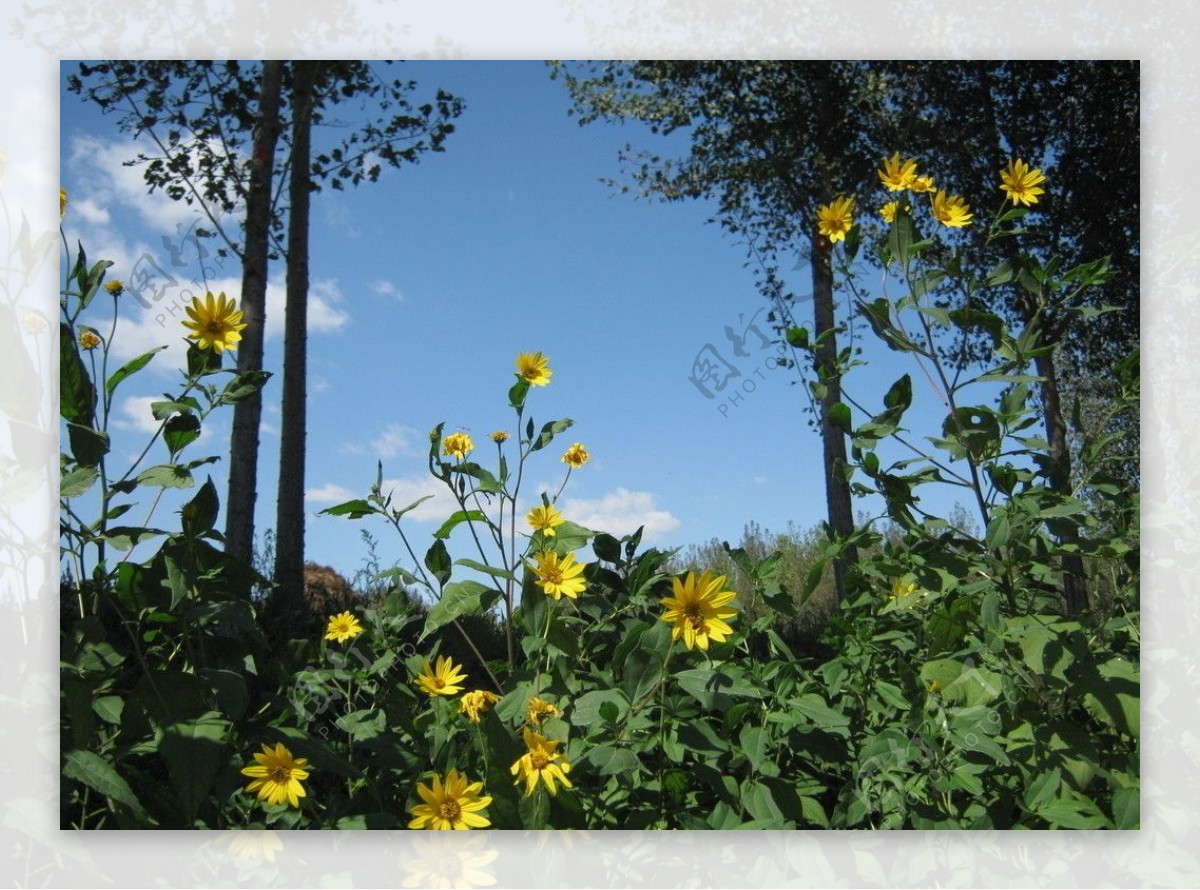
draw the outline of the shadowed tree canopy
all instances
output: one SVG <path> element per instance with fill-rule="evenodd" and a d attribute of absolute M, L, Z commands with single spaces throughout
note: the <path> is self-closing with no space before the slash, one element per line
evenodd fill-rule
<path fill-rule="evenodd" d="M 788 258 L 807 253 L 813 270 L 814 335 L 835 355 L 833 296 L 826 294 L 821 241 L 812 237 L 815 211 L 838 194 L 856 198 L 856 219 L 868 226 L 882 202 L 875 170 L 894 151 L 915 159 L 950 193 L 968 196 L 978 224 L 954 232 L 959 267 L 980 279 L 1001 260 L 1018 265 L 1027 256 L 1062 269 L 1110 255 L 1117 271 L 1107 286 L 1084 294 L 1090 309 L 1113 306 L 1121 311 L 1086 319 L 1053 306 L 1038 305 L 1014 285 L 997 305 L 963 307 L 964 294 L 949 287 L 931 297 L 945 307 L 991 310 L 1021 329 L 1036 321 L 1048 342 L 1067 343 L 1072 366 L 1100 379 L 1136 346 L 1138 326 L 1138 63 L 1040 63 L 669 61 L 553 66 L 573 98 L 581 123 L 635 119 L 662 136 L 680 131 L 688 138 L 687 152 L 673 157 L 628 147 L 619 156 L 626 177 L 616 185 L 639 196 L 671 200 L 705 197 L 718 202 L 714 220 L 745 243 L 761 292 L 772 301 L 777 329 L 791 327 L 794 302 L 781 273 Z M 1010 158 L 1022 158 L 1045 171 L 1048 191 L 1037 209 L 1049 211 L 1016 250 L 1010 238 L 986 244 L 988 214 L 1000 206 L 999 173 Z M 815 367 L 831 526 L 845 536 L 841 486 L 828 482 L 845 459 L 841 433 L 828 420 L 839 382 L 819 353 Z M 1057 373 L 1052 356 L 1038 360 L 1043 408 L 1053 461 L 1052 483 L 1064 491 L 1070 484 L 1071 469 Z M 963 367 L 984 358 L 983 339 L 958 338 L 944 345 L 947 356 Z M 1068 591 L 1068 604 L 1081 602 L 1078 592 Z"/>

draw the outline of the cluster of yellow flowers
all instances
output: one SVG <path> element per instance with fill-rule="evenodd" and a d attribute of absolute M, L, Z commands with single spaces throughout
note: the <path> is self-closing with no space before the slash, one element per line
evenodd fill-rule
<path fill-rule="evenodd" d="M 883 187 L 889 192 L 908 192 L 931 195 L 931 211 L 935 219 L 947 227 L 958 228 L 968 226 L 974 218 L 963 196 L 949 194 L 936 187 L 932 176 L 919 174 L 915 158 L 902 159 L 898 151 L 883 162 L 877 173 Z M 1000 173 L 1000 188 L 1014 205 L 1032 206 L 1045 191 L 1039 186 L 1045 179 L 1041 169 L 1032 169 L 1023 159 L 1011 159 Z M 854 224 L 853 216 L 854 196 L 840 196 L 817 210 L 818 232 L 832 242 L 844 241 Z M 879 212 L 886 223 L 893 224 L 898 210 L 911 211 L 911 205 L 896 199 L 881 205 Z"/>

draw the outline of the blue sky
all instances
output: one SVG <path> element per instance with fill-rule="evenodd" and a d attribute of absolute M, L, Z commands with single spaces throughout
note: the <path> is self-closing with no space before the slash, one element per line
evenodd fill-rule
<path fill-rule="evenodd" d="M 438 423 L 472 434 L 483 463 L 495 456 L 488 432 L 514 428 L 506 397 L 518 352 L 540 350 L 550 358 L 554 382 L 531 393 L 527 412 L 538 423 L 569 416 L 576 425 L 530 463 L 522 492 L 528 504 L 542 487 L 556 492 L 566 467 L 557 458 L 572 441 L 585 443 L 593 459 L 573 476 L 558 504 L 569 520 L 619 535 L 644 525 L 646 542 L 663 547 L 739 538 L 748 521 L 775 531 L 816 524 L 825 514 L 819 438 L 807 423 L 806 398 L 788 370 L 777 370 L 752 324 L 770 336 L 766 301 L 756 292 L 743 247 L 706 221 L 714 207 L 695 201 L 666 205 L 614 194 L 600 179 L 619 175 L 617 152 L 624 143 L 677 153 L 686 147 L 634 125 L 580 125 L 567 115 L 569 96 L 541 62 L 413 62 L 390 68 L 429 95 L 438 86 L 464 98 L 466 108 L 442 153 L 423 155 L 418 165 L 386 170 L 378 183 L 317 194 L 313 201 L 306 496 L 308 557 L 350 575 L 363 563 L 362 522 L 314 515 L 327 506 L 368 493 L 379 460 L 398 504 L 439 491 L 426 472 L 427 432 Z M 195 221 L 195 211 L 145 190 L 140 168 L 121 166 L 138 148 L 114 121 L 63 89 L 61 119 L 62 181 L 72 196 L 65 229 L 71 244 L 81 238 L 90 257 L 115 260 L 109 277 L 127 279 L 146 255 L 170 271 L 164 236 L 176 241 Z M 174 346 L 120 392 L 114 415 L 116 463 L 138 451 L 152 427 L 148 404 L 175 384 L 183 330 L 177 321 L 200 267 L 191 262 L 156 302 L 123 298 L 115 351 L 125 358 L 170 341 Z M 932 417 L 932 402 L 918 370 L 902 357 L 867 343 L 870 365 L 851 384 L 869 406 L 900 373 L 914 373 L 915 418 Z M 257 524 L 260 531 L 274 526 L 281 377 L 265 388 Z M 266 368 L 280 371 L 283 268 L 271 272 Z M 410 514 L 413 545 L 420 550 L 453 506 L 445 493 Z M 227 452 L 231 411 L 213 417 L 193 456 Z M 237 295 L 241 270 L 232 260 L 211 267 L 207 287 Z M 385 565 L 401 559 L 402 545 L 382 522 L 367 522 Z M 699 356 L 720 375 L 708 381 L 709 399 L 690 378 Z M 725 328 L 744 337 L 744 356 L 737 356 Z M 212 474 L 224 500 L 223 461 Z M 805 288 L 806 271 L 796 272 L 798 292 Z"/>

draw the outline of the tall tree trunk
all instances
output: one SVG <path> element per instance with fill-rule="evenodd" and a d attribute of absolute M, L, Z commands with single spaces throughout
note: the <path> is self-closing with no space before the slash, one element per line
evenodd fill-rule
<path fill-rule="evenodd" d="M 1035 369 L 1041 380 L 1039 385 L 1045 426 L 1051 461 L 1048 479 L 1051 490 L 1065 497 L 1072 495 L 1071 457 L 1067 441 L 1067 427 L 1062 414 L 1058 378 L 1052 352 L 1034 357 Z M 1085 570 L 1081 556 L 1076 553 L 1062 554 L 1063 594 L 1067 615 L 1075 615 L 1088 606 L 1088 598 Z M 1004 163 L 1002 146 L 1006 143 L 996 112 L 995 98 L 990 70 L 984 66 L 979 69 L 981 97 L 994 138 L 995 152 L 993 163 L 994 169 L 1001 169 Z M 1055 330 L 1029 297 L 1018 292 L 1016 302 L 1026 326 L 1038 324 L 1041 343 L 1045 345 L 1058 342 L 1062 334 L 1061 329 Z M 1074 526 L 1069 520 L 1047 522 L 1047 526 L 1062 544 L 1074 544 L 1079 540 Z M 1018 261 L 1014 242 L 1009 238 L 1009 259 Z"/>
<path fill-rule="evenodd" d="M 280 128 L 279 114 L 282 86 L 282 61 L 265 61 L 262 69 L 257 128 L 254 137 L 251 173 L 247 196 L 242 289 L 240 305 L 246 325 L 237 353 L 237 369 L 240 373 L 262 369 L 272 190 L 274 159 Z M 232 425 L 225 535 L 227 552 L 249 564 L 253 559 L 254 519 L 262 399 L 260 392 L 235 406 Z"/>
<path fill-rule="evenodd" d="M 812 269 L 817 376 L 825 388 L 820 403 L 820 417 L 828 522 L 837 537 L 844 540 L 853 534 L 854 525 L 850 485 L 845 473 L 847 458 L 844 431 L 833 422 L 830 409 L 841 401 L 840 372 L 837 368 L 838 349 L 834 332 L 836 321 L 830 251 L 817 235 L 813 240 Z M 814 81 L 818 123 L 818 161 L 823 188 L 822 201 L 832 200 L 829 167 L 831 155 L 826 137 L 836 125 L 833 115 L 837 100 L 832 87 L 832 73 L 827 62 L 819 71 Z M 834 576 L 838 601 L 846 599 L 847 573 L 858 561 L 857 549 L 851 546 L 843 550 L 841 556 L 834 560 Z"/>
<path fill-rule="evenodd" d="M 317 62 L 296 61 L 293 68 L 292 146 L 289 192 L 290 205 L 287 258 L 285 328 L 280 462 L 278 484 L 275 575 L 279 611 L 289 617 L 301 615 L 303 609 L 305 445 L 306 437 L 306 379 L 309 213 L 311 190 L 311 134 L 314 85 Z"/>

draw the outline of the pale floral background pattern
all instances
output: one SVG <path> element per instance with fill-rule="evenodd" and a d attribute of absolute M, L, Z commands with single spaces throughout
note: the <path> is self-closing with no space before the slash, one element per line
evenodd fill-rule
<path fill-rule="evenodd" d="M 1200 245 L 1195 147 L 1200 100 L 1196 20 L 1185 0 L 1145 0 L 1136 4 L 1075 0 L 1000 9 L 988 17 L 958 0 L 785 4 L 723 0 L 464 2 L 449 5 L 307 0 L 118 3 L 111 0 L 33 0 L 6 5 L 0 86 L 0 497 L 0 593 L 17 617 L 1 626 L 0 735 L 3 739 L 0 864 L 9 883 L 19 886 L 480 886 L 1200 886 L 1200 705 L 1196 576 L 1200 449 L 1193 438 L 1200 410 L 1197 350 Z M 1143 84 L 1144 482 L 1143 830 L 1121 834 L 728 833 L 716 838 L 692 835 L 507 833 L 432 839 L 400 834 L 178 833 L 74 834 L 57 830 L 58 742 L 55 448 L 57 437 L 56 295 L 60 246 L 57 233 L 58 73 L 61 59 L 104 57 L 286 58 L 298 53 L 313 57 L 426 58 L 790 57 L 1140 58 Z"/>

